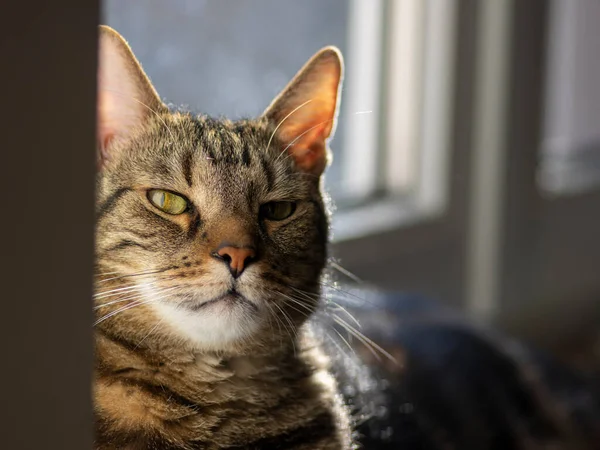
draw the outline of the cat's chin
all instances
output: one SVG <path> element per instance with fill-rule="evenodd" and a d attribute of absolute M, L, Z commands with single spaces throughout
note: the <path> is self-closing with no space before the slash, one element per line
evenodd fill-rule
<path fill-rule="evenodd" d="M 181 307 L 186 308 L 192 311 L 196 312 L 204 310 L 219 313 L 227 313 L 238 305 L 245 305 L 252 309 L 257 309 L 255 304 L 234 290 L 230 290 L 225 293 L 207 301 L 189 301 L 181 305 Z"/>
<path fill-rule="evenodd" d="M 257 306 L 252 302 L 236 293 L 227 292 L 227 293 L 206 301 L 190 302 L 183 304 L 174 304 L 159 302 L 152 305 L 163 321 L 171 328 L 173 333 L 190 343 L 197 349 L 214 351 L 227 350 L 240 343 L 251 339 L 260 330 L 262 319 Z"/>

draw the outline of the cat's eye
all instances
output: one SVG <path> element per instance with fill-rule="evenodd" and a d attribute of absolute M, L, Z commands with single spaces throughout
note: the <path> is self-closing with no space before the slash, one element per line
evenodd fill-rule
<path fill-rule="evenodd" d="M 169 214 L 176 215 L 182 214 L 184 212 L 188 209 L 188 203 L 186 199 L 181 196 L 165 190 L 154 189 L 147 192 L 147 198 L 155 207 Z"/>
<path fill-rule="evenodd" d="M 291 216 L 295 212 L 296 208 L 296 203 L 292 202 L 284 201 L 278 202 L 270 202 L 262 205 L 260 209 L 261 218 L 262 217 L 268 220 L 275 221 L 280 221 L 285 219 Z"/>

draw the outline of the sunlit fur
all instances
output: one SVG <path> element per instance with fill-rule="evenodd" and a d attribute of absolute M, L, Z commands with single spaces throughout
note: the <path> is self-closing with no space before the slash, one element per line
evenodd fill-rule
<path fill-rule="evenodd" d="M 108 292 L 112 289 L 125 288 L 129 296 L 149 303 L 102 322 L 101 327 L 110 327 L 140 315 L 145 324 L 153 324 L 152 317 L 165 319 L 161 328 L 198 350 L 215 350 L 235 353 L 257 345 L 272 344 L 273 339 L 285 340 L 316 306 L 309 296 L 299 297 L 292 288 L 311 293 L 319 292 L 319 276 L 326 258 L 327 220 L 320 194 L 318 178 L 296 170 L 290 157 L 278 158 L 281 146 L 275 144 L 269 152 L 264 151 L 271 131 L 267 123 L 260 121 L 226 122 L 176 113 L 156 120 L 128 144 L 121 160 L 101 171 L 98 186 L 97 265 L 99 274 L 97 292 Z M 248 266 L 237 281 L 232 278 L 226 264 L 210 255 L 223 240 L 253 240 L 259 255 L 256 262 Z M 161 212 L 146 199 L 146 191 L 151 188 L 161 188 L 182 194 L 190 201 L 192 212 L 176 216 Z M 280 222 L 259 219 L 259 207 L 266 202 L 283 199 L 298 202 L 293 216 Z M 235 285 L 236 290 L 252 304 L 201 306 L 205 302 L 223 295 Z M 121 302 L 98 309 L 98 318 L 124 306 Z M 113 301 L 126 293 L 119 291 L 97 300 L 97 306 Z M 300 301 L 303 305 L 295 305 L 286 295 Z M 274 320 L 284 321 L 278 329 Z M 157 329 L 153 335 L 163 334 Z"/>
<path fill-rule="evenodd" d="M 102 161 L 97 182 L 97 209 L 95 286 L 96 342 L 95 404 L 97 448 L 226 448 L 299 436 L 297 448 L 350 449 L 348 418 L 328 369 L 329 363 L 303 324 L 318 306 L 320 278 L 326 259 L 328 221 L 323 202 L 320 175 L 299 169 L 296 159 L 283 150 L 289 144 L 274 133 L 278 124 L 265 117 L 234 122 L 174 111 L 159 106 L 125 139 L 115 139 Z M 224 242 L 255 246 L 257 256 L 235 280 L 225 262 L 214 257 L 215 250 Z M 182 214 L 169 216 L 146 199 L 149 189 L 163 189 L 184 196 L 191 206 Z M 260 217 L 259 206 L 272 201 L 296 202 L 296 212 L 282 221 L 270 221 Z M 233 289 L 241 299 L 211 302 Z"/>

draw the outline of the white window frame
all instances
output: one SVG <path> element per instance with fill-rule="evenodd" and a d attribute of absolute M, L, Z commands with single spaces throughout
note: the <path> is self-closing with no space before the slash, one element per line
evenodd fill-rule
<path fill-rule="evenodd" d="M 364 155 L 369 148 L 393 149 L 399 138 L 419 147 L 421 173 L 411 194 L 402 198 L 391 195 L 356 208 L 336 212 L 333 220 L 334 240 L 333 253 L 344 267 L 379 287 L 418 292 L 460 307 L 482 320 L 491 322 L 521 336 L 546 344 L 552 335 L 567 339 L 567 334 L 577 332 L 585 321 L 599 323 L 600 257 L 600 191 L 595 188 L 565 196 L 545 196 L 537 182 L 542 143 L 546 74 L 546 50 L 550 3 L 541 1 L 440 2 L 455 13 L 441 16 L 423 14 L 429 2 L 391 1 L 396 9 L 386 2 L 380 3 L 383 19 L 380 48 L 376 61 L 389 61 L 369 83 L 388 86 L 391 105 L 380 101 L 377 118 L 368 123 L 375 127 L 389 119 L 381 144 L 382 129 L 368 131 L 371 141 L 348 147 L 348 159 L 359 158 L 347 175 L 359 172 L 361 158 L 377 158 L 376 153 Z M 388 28 L 403 23 L 402 11 L 415 17 L 428 17 L 434 31 L 445 44 L 432 50 L 424 48 L 421 68 L 394 78 L 400 67 L 420 59 L 406 49 L 407 41 L 418 27 Z M 407 99 L 415 99 L 412 93 L 405 94 L 394 83 L 416 86 L 419 75 L 428 95 L 413 111 L 406 107 Z M 427 61 L 438 61 L 451 76 L 443 85 L 435 77 Z M 370 188 L 390 178 L 388 169 L 374 173 L 383 178 L 369 179 Z M 414 181 L 403 177 L 398 185 L 392 184 L 389 193 Z M 411 164 L 408 153 L 398 153 L 393 159 Z M 359 70 L 363 64 L 355 60 L 348 70 Z M 422 186 L 428 186 L 435 195 L 421 194 Z M 421 141 L 423 130 L 437 132 Z M 409 132 L 419 122 L 421 133 Z M 448 93 L 447 97 L 434 94 L 437 90 Z M 351 133 L 344 140 L 352 143 Z"/>
<path fill-rule="evenodd" d="M 463 66 L 457 58 L 465 59 L 467 52 L 458 48 L 471 40 L 470 5 L 465 6 L 456 0 L 384 0 L 373 3 L 368 0 L 353 0 L 354 17 L 369 17 L 369 25 L 349 26 L 348 71 L 359 71 L 361 83 L 348 84 L 345 89 L 346 128 L 342 182 L 348 191 L 371 198 L 360 206 L 339 209 L 333 216 L 334 255 L 339 257 L 343 265 L 364 275 L 367 279 L 384 287 L 421 289 L 426 283 L 430 289 L 423 292 L 458 303 L 463 298 L 461 257 L 464 252 L 464 174 L 454 174 L 450 165 L 465 159 L 469 144 L 464 132 L 456 133 L 457 123 L 467 121 L 470 116 L 470 103 L 465 101 L 457 103 L 456 87 L 465 90 L 469 80 L 469 64 Z M 420 277 L 428 272 L 427 268 L 442 276 L 428 283 Z M 354 113 L 373 109 L 369 120 Z M 360 11 L 368 6 L 379 11 L 370 15 Z M 380 71 L 362 69 L 379 62 Z M 352 43 L 363 38 L 357 51 Z M 362 103 L 352 98 L 366 99 Z"/>
<path fill-rule="evenodd" d="M 403 0 L 397 1 L 373 0 L 352 0 L 350 6 L 347 73 L 352 74 L 344 90 L 344 106 L 346 115 L 345 142 L 340 193 L 356 202 L 371 199 L 365 206 L 342 209 L 334 216 L 334 241 L 359 238 L 434 218 L 443 213 L 448 201 L 449 143 L 453 87 L 457 0 Z M 373 201 L 372 196 L 382 193 L 384 197 Z"/>

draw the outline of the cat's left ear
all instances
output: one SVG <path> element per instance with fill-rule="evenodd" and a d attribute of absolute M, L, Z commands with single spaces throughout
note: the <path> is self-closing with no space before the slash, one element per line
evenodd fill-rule
<path fill-rule="evenodd" d="M 283 146 L 281 150 L 287 150 L 301 170 L 317 175 L 323 172 L 327 164 L 327 141 L 334 133 L 340 98 L 341 84 L 343 77 L 343 57 L 336 47 L 325 47 L 311 58 L 267 109 L 264 114 L 275 129 L 275 135 Z"/>
<path fill-rule="evenodd" d="M 101 25 L 99 29 L 99 60 L 97 110 L 97 132 L 101 161 L 105 162 L 113 156 L 112 148 L 116 142 L 126 140 L 132 136 L 136 130 L 143 126 L 152 115 L 164 112 L 167 108 L 162 102 L 127 43 L 119 33 L 107 26 Z"/>

